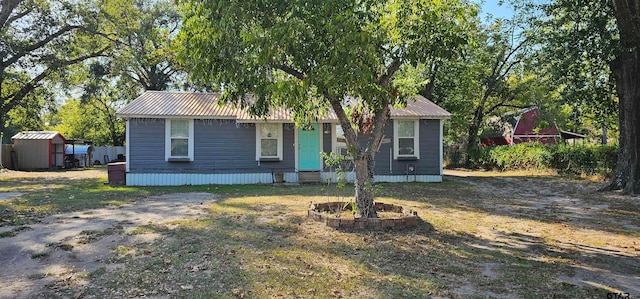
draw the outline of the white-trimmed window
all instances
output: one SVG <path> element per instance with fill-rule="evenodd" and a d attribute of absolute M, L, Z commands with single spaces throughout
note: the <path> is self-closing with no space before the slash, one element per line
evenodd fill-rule
<path fill-rule="evenodd" d="M 165 157 L 167 161 L 193 161 L 194 153 L 194 121 L 187 119 L 167 119 L 165 123 Z"/>
<path fill-rule="evenodd" d="M 258 123 L 256 126 L 256 160 L 282 160 L 283 134 L 281 123 Z"/>
<path fill-rule="evenodd" d="M 350 157 L 349 152 L 348 154 L 348 149 L 344 132 L 341 125 L 337 124 L 336 126 L 335 124 L 335 146 L 334 151 L 338 154 L 344 157 Z"/>
<path fill-rule="evenodd" d="M 419 120 L 394 120 L 394 159 L 411 158 L 419 159 L 419 156 Z"/>

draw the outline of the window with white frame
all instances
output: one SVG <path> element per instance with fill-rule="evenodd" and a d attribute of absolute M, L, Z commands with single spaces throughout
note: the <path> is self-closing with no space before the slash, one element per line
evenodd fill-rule
<path fill-rule="evenodd" d="M 335 125 L 336 132 L 335 137 L 336 138 L 335 143 L 336 144 L 335 148 L 335 152 L 340 155 L 344 157 L 349 156 L 348 149 L 344 132 L 340 124 Z"/>
<path fill-rule="evenodd" d="M 394 155 L 396 159 L 401 158 L 419 158 L 419 144 L 418 135 L 419 124 L 418 120 L 394 120 Z"/>
<path fill-rule="evenodd" d="M 167 161 L 193 161 L 193 150 L 194 138 L 193 120 L 184 119 L 168 119 L 165 124 L 166 132 L 165 156 Z"/>
<path fill-rule="evenodd" d="M 282 123 L 260 123 L 256 125 L 256 160 L 282 160 Z"/>

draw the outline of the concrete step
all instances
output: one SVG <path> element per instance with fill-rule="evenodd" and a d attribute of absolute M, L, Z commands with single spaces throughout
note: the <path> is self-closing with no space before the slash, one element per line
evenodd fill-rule
<path fill-rule="evenodd" d="M 322 183 L 320 171 L 301 171 L 299 172 L 298 173 L 298 177 L 299 183 Z"/>

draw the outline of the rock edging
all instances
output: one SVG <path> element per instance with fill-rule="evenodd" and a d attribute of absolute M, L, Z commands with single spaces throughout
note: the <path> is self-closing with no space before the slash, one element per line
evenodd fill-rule
<path fill-rule="evenodd" d="M 356 229 L 370 229 L 377 230 L 386 229 L 397 230 L 415 227 L 418 222 L 418 216 L 416 211 L 408 210 L 401 206 L 392 204 L 388 204 L 380 202 L 375 203 L 375 208 L 377 212 L 391 212 L 401 214 L 397 217 L 387 218 L 360 218 L 354 217 L 342 218 L 334 217 L 327 212 L 345 211 L 349 209 L 349 204 L 344 202 L 328 202 L 326 203 L 311 203 L 308 212 L 308 217 L 317 221 L 324 222 L 327 226 L 335 228 Z"/>

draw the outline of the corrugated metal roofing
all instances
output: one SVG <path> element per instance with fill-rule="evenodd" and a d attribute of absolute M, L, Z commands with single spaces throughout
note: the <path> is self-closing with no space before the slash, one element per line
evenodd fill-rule
<path fill-rule="evenodd" d="M 65 153 L 68 154 L 83 155 L 93 151 L 93 147 L 89 145 L 66 145 L 65 148 Z"/>
<path fill-rule="evenodd" d="M 247 109 L 228 104 L 218 105 L 217 101 L 220 97 L 221 93 L 174 92 L 156 91 L 147 91 L 119 111 L 118 115 L 125 118 L 142 117 L 175 117 L 222 118 L 235 119 L 240 122 L 253 122 L 262 120 L 287 122 L 292 120 L 292 111 L 282 107 L 270 110 L 270 115 L 265 118 L 256 117 L 249 114 Z M 406 107 L 401 109 L 391 108 L 391 118 L 424 118 L 443 119 L 450 118 L 451 114 L 422 96 L 409 99 Z M 333 111 L 329 111 L 325 116 L 321 117 L 319 121 L 337 122 L 337 117 Z"/>
<path fill-rule="evenodd" d="M 55 131 L 24 131 L 15 135 L 10 139 L 15 140 L 32 140 L 36 139 L 47 140 L 55 138 L 58 135 L 62 136 L 59 132 Z"/>
<path fill-rule="evenodd" d="M 409 117 L 426 118 L 443 119 L 447 119 L 451 117 L 450 113 L 434 103 L 422 96 L 419 96 L 409 99 L 408 99 L 406 107 L 402 108 L 391 108 L 391 117 Z"/>
<path fill-rule="evenodd" d="M 123 117 L 146 117 L 169 116 L 188 116 L 206 118 L 235 118 L 236 114 L 236 109 L 231 105 L 219 105 L 217 102 L 220 97 L 220 93 L 171 92 L 155 91 L 147 91 L 119 111 L 118 114 Z"/>

